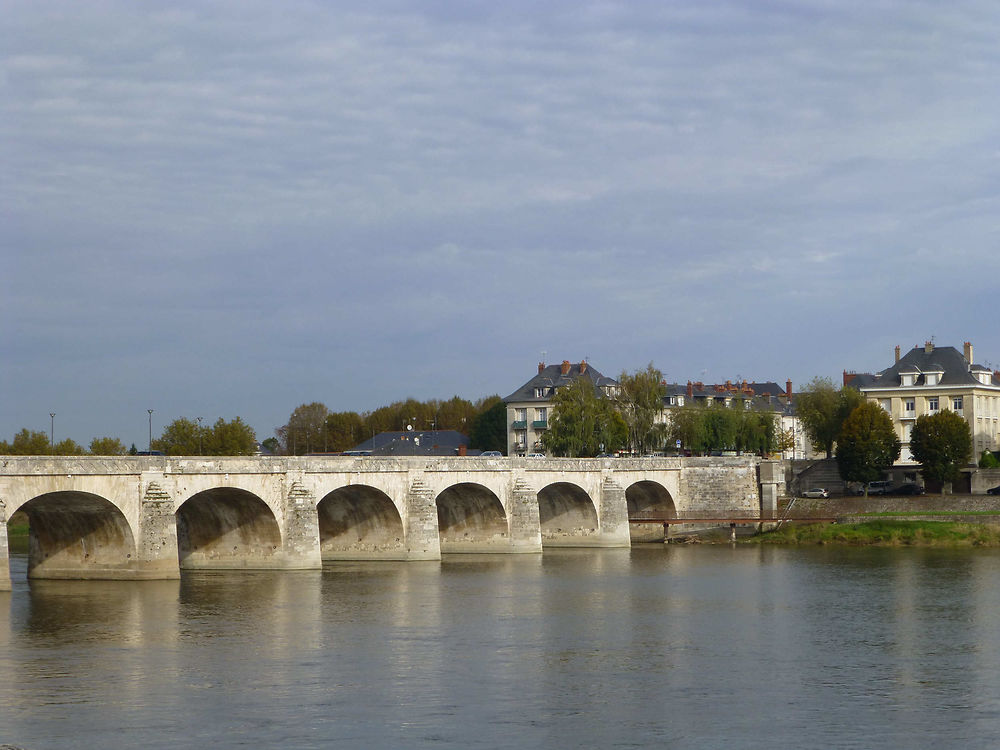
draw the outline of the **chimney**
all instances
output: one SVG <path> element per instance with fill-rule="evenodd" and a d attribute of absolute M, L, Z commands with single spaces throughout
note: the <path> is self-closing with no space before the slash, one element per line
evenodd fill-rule
<path fill-rule="evenodd" d="M 545 363 L 543 362 L 539 362 L 538 365 L 538 374 L 540 374 L 544 371 L 545 367 Z"/>
<path fill-rule="evenodd" d="M 793 386 L 792 382 L 789 378 L 786 382 L 786 395 L 790 400 L 792 397 L 792 386 Z"/>
<path fill-rule="evenodd" d="M 932 353 L 934 349 L 934 345 L 932 341 L 926 341 L 924 348 L 925 353 L 928 354 Z"/>
<path fill-rule="evenodd" d="M 966 341 L 964 344 L 964 356 L 969 364 L 974 364 L 973 355 L 973 346 L 970 342 Z"/>
<path fill-rule="evenodd" d="M 564 360 L 561 364 L 561 375 L 567 375 L 571 368 L 571 364 L 568 360 Z"/>
<path fill-rule="evenodd" d="M 733 389 L 732 384 L 732 383 L 728 378 L 725 385 L 725 389 L 728 391 Z"/>
<path fill-rule="evenodd" d="M 850 384 L 854 379 L 856 377 L 856 373 L 845 370 L 843 372 L 843 385 L 846 386 Z"/>
<path fill-rule="evenodd" d="M 693 384 L 691 381 L 687 381 L 687 396 L 689 399 L 693 398 Z"/>
<path fill-rule="evenodd" d="M 467 454 L 467 446 L 464 444 L 460 444 L 458 447 L 458 455 L 461 456 L 466 456 Z"/>
<path fill-rule="evenodd" d="M 897 364 L 900 360 L 901 356 L 901 349 L 899 345 L 895 345 L 895 361 Z"/>
<path fill-rule="evenodd" d="M 579 371 L 581 375 L 585 373 L 587 369 L 587 363 L 585 360 L 580 363 L 579 367 Z"/>

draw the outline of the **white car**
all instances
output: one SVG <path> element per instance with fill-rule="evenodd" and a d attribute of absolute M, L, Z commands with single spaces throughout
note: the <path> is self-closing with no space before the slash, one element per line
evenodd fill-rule
<path fill-rule="evenodd" d="M 828 498 L 830 493 L 824 488 L 811 488 L 803 492 L 802 496 L 806 498 Z"/>
<path fill-rule="evenodd" d="M 542 458 L 542 459 L 546 458 L 546 455 L 542 453 L 529 453 L 528 455 L 527 453 L 527 458 Z"/>

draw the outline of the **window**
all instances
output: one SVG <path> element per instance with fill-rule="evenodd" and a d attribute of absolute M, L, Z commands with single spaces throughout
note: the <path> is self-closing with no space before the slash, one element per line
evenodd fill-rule
<path fill-rule="evenodd" d="M 913 423 L 908 423 L 903 426 L 903 443 L 911 443 L 912 433 L 914 427 Z"/>
<path fill-rule="evenodd" d="M 960 415 L 963 413 L 963 396 L 957 396 L 953 397 L 952 406 L 954 411 Z"/>
<path fill-rule="evenodd" d="M 519 408 L 515 410 L 515 421 L 522 421 L 520 422 L 526 421 L 527 416 L 526 412 L 526 408 Z"/>
<path fill-rule="evenodd" d="M 927 373 L 925 376 L 926 385 L 931 386 L 937 385 L 940 381 L 941 373 Z"/>
<path fill-rule="evenodd" d="M 939 409 L 939 401 L 938 397 L 930 397 L 927 399 L 928 411 L 931 412 L 937 412 Z"/>
<path fill-rule="evenodd" d="M 879 401 L 880 405 L 886 412 L 891 414 L 891 399 L 885 398 Z"/>
<path fill-rule="evenodd" d="M 906 399 L 904 402 L 904 415 L 908 417 L 912 417 L 915 413 L 915 399 Z"/>

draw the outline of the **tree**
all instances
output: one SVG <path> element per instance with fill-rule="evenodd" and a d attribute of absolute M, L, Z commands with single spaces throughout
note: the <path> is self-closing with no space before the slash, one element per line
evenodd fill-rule
<path fill-rule="evenodd" d="M 839 472 L 844 481 L 865 483 L 867 497 L 867 483 L 880 479 L 883 471 L 894 463 L 899 457 L 901 445 L 890 418 L 883 408 L 872 402 L 866 402 L 855 408 L 844 422 L 840 433 L 836 439 L 837 449 L 836 456 Z"/>
<path fill-rule="evenodd" d="M 92 455 L 107 456 L 119 456 L 126 454 L 126 449 L 123 443 L 118 438 L 108 437 L 94 437 L 90 443 L 88 452 Z"/>
<path fill-rule="evenodd" d="M 705 426 L 703 418 L 704 407 L 689 403 L 682 407 L 670 410 L 669 438 L 675 442 L 679 441 L 683 449 L 695 453 L 702 452 L 705 442 Z"/>
<path fill-rule="evenodd" d="M 628 442 L 632 451 L 640 455 L 662 449 L 667 436 L 668 425 L 660 419 L 663 409 L 663 399 L 666 394 L 662 373 L 650 363 L 645 370 L 629 374 L 623 371 L 619 378 L 619 389 L 614 401 L 626 424 L 628 432 Z"/>
<path fill-rule="evenodd" d="M 329 410 L 325 405 L 319 402 L 299 405 L 292 413 L 287 424 L 276 431 L 276 435 L 289 455 L 299 455 L 326 450 L 328 443 L 325 439 L 325 424 Z"/>
<path fill-rule="evenodd" d="M 864 402 L 864 397 L 858 390 L 848 386 L 836 390 L 829 378 L 816 377 L 806 385 L 795 401 L 796 413 L 802 423 L 808 437 L 816 450 L 825 452 L 829 459 L 833 454 L 833 447 L 845 421 L 855 408 Z"/>
<path fill-rule="evenodd" d="M 254 430 L 239 417 L 227 422 L 221 418 L 217 420 L 205 442 L 205 455 L 254 455 L 257 450 L 257 443 Z"/>
<path fill-rule="evenodd" d="M 54 444 L 52 451 L 53 455 L 70 456 L 75 456 L 84 455 L 86 452 L 82 446 L 71 439 L 67 438 Z"/>
<path fill-rule="evenodd" d="M 506 404 L 497 396 L 493 396 L 491 405 L 480 412 L 472 421 L 469 439 L 470 446 L 482 450 L 496 450 L 507 453 Z"/>
<path fill-rule="evenodd" d="M 367 432 L 363 419 L 357 412 L 339 412 L 328 414 L 325 420 L 326 444 L 327 451 L 339 452 L 353 448 L 365 439 Z"/>
<path fill-rule="evenodd" d="M 910 450 L 915 460 L 920 463 L 924 478 L 947 483 L 953 482 L 958 478 L 961 467 L 969 463 L 972 453 L 972 437 L 968 424 L 965 419 L 952 411 L 945 410 L 933 415 L 923 415 L 917 418 L 910 438 Z"/>
<path fill-rule="evenodd" d="M 48 434 L 42 431 L 30 431 L 25 428 L 16 433 L 11 443 L 3 443 L 0 447 L 3 453 L 10 455 L 46 455 L 52 453 Z"/>
<path fill-rule="evenodd" d="M 595 456 L 598 452 L 617 450 L 626 442 L 628 435 L 627 425 L 610 400 L 598 396 L 596 387 L 587 378 L 577 378 L 570 384 L 557 390 L 552 400 L 553 413 L 549 421 L 549 426 L 543 438 L 543 444 L 546 450 L 558 456 L 579 457 Z"/>
<path fill-rule="evenodd" d="M 204 453 L 204 444 L 210 433 L 207 428 L 203 428 L 193 420 L 186 418 L 178 418 L 167 425 L 159 437 L 153 440 L 150 448 L 154 451 L 159 451 L 167 455 L 197 456 Z"/>

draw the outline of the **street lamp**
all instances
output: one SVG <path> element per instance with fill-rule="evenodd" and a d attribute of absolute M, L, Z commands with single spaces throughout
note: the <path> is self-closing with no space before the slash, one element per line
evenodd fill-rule
<path fill-rule="evenodd" d="M 55 413 L 50 413 L 50 452 L 54 454 L 54 421 Z"/>
<path fill-rule="evenodd" d="M 152 413 L 155 411 L 152 409 L 147 409 L 149 417 L 149 434 L 148 453 L 151 454 L 152 425 L 151 418 L 152 420 Z"/>
<path fill-rule="evenodd" d="M 199 455 L 203 455 L 202 434 L 201 425 L 203 417 L 200 416 L 196 418 L 198 423 L 199 448 Z"/>

